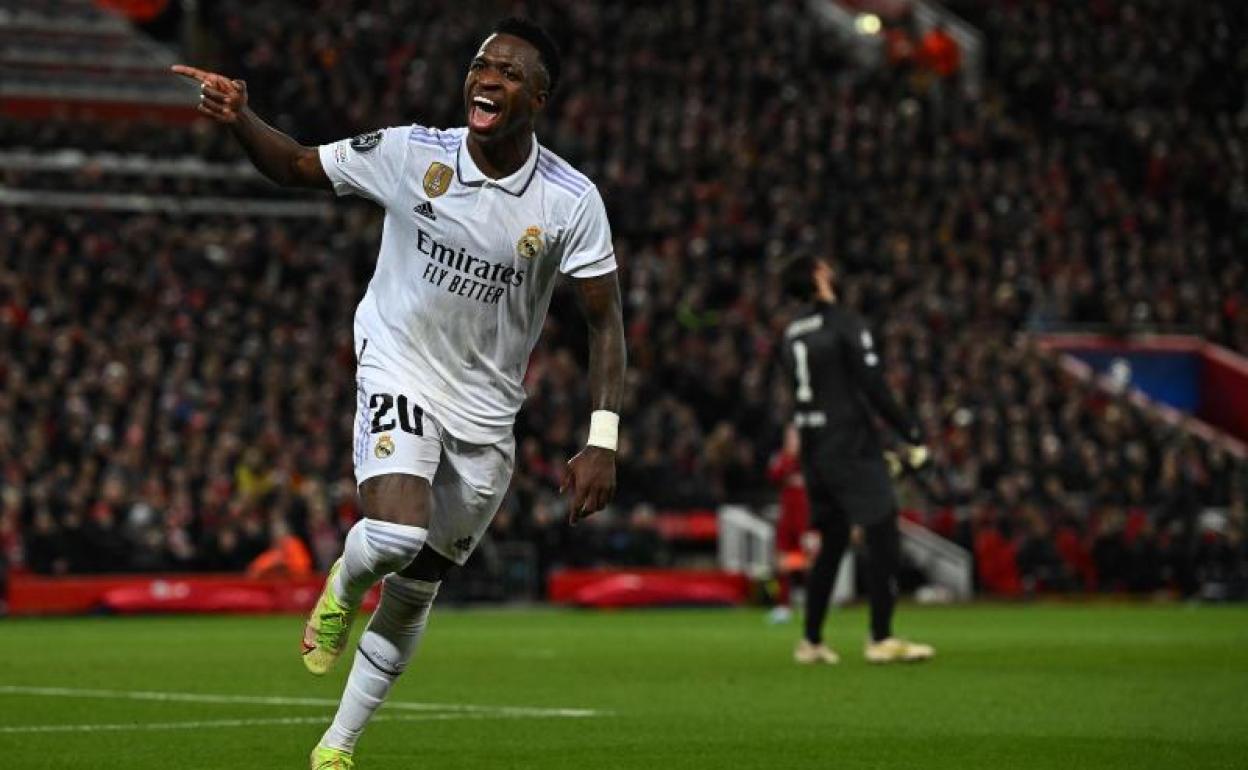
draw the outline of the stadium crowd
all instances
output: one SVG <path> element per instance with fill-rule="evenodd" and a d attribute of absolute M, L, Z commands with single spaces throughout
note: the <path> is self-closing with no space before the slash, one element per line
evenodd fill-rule
<path fill-rule="evenodd" d="M 1199 590 L 1212 582 L 1243 592 L 1248 573 L 1246 464 L 1063 372 L 1019 333 L 1073 324 L 1190 331 L 1248 353 L 1248 201 L 1244 91 L 1248 62 L 1233 45 L 1247 27 L 1241 6 L 1223 1 L 1192 8 L 1161 2 L 954 3 L 990 41 L 985 92 L 973 98 L 908 66 L 856 72 L 798 2 L 708 1 L 637 8 L 627 3 L 570 3 L 538 13 L 566 47 L 565 90 L 555 98 L 541 138 L 598 182 L 608 206 L 622 264 L 631 365 L 616 510 L 568 531 L 557 489 L 564 462 L 582 444 L 587 416 L 583 325 L 569 295 L 558 295 L 526 380 L 530 396 L 517 425 L 517 474 L 492 534 L 537 543 L 540 563 L 661 562 L 670 555 L 656 533 L 654 512 L 774 499 L 763 471 L 782 434 L 788 398 L 772 353 L 793 308 L 782 299 L 773 264 L 798 250 L 835 255 L 841 266 L 841 297 L 879 328 L 891 383 L 922 416 L 941 471 L 926 483 L 930 500 L 906 486 L 905 508 L 976 552 L 981 586 L 1002 593 L 1057 589 Z M 351 317 L 372 268 L 379 217 L 364 204 L 339 204 L 325 219 L 289 219 L 0 209 L 0 416 L 0 543 L 9 559 L 38 572 L 242 568 L 293 529 L 323 569 L 357 513 L 348 452 L 353 415 Z M 415 119 L 438 127 L 460 123 L 459 82 L 481 31 L 466 3 L 317 2 L 302 8 L 224 0 L 208 22 L 221 68 L 247 80 L 256 111 L 308 144 Z M 107 127 L 7 122 L 0 133 L 8 146 L 239 159 L 225 132 L 122 124 Z M 151 194 L 188 195 L 185 180 L 149 181 Z M 1202 526 L 1206 507 L 1228 510 L 1223 526 Z"/>

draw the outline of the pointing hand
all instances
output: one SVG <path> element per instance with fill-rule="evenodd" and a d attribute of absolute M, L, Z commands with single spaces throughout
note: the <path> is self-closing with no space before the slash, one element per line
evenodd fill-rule
<path fill-rule="evenodd" d="M 194 80 L 200 84 L 200 99 L 196 109 L 220 123 L 228 124 L 235 123 L 247 105 L 246 82 L 237 79 L 231 80 L 222 75 L 183 65 L 173 65 L 171 71 Z"/>

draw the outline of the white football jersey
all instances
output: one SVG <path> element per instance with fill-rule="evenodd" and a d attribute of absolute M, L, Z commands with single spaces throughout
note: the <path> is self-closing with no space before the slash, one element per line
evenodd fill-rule
<path fill-rule="evenodd" d="M 599 276 L 617 269 L 610 230 L 601 196 L 593 183 L 534 139 L 531 155 L 517 172 L 503 179 L 490 180 L 476 167 L 465 144 L 467 128 L 436 130 L 415 125 L 385 129 L 319 147 L 320 160 L 338 195 L 356 194 L 378 202 L 386 211 L 378 261 L 366 293 L 355 313 L 354 332 L 360 368 L 376 368 L 405 388 L 456 438 L 473 443 L 495 443 L 509 435 L 525 395 L 522 382 L 530 354 L 540 335 L 558 273 L 579 277 Z"/>

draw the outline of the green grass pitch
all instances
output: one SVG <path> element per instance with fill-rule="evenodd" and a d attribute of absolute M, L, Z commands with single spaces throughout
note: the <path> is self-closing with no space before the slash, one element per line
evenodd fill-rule
<path fill-rule="evenodd" d="M 598 613 L 562 610 L 436 610 L 422 652 L 390 698 L 410 705 L 383 709 L 356 752 L 358 770 L 469 768 L 1168 768 L 1248 768 L 1248 607 L 977 605 L 942 608 L 902 606 L 898 630 L 938 646 L 937 660 L 923 665 L 870 667 L 860 659 L 866 612 L 860 607 L 831 614 L 828 639 L 846 658 L 839 667 L 800 668 L 789 659 L 798 625 L 766 626 L 760 611 L 683 610 Z M 179 769 L 303 768 L 345 680 L 345 666 L 321 680 L 304 673 L 296 652 L 302 619 L 291 617 L 0 620 L 0 764 L 7 768 Z M 144 692 L 173 693 L 164 701 Z"/>

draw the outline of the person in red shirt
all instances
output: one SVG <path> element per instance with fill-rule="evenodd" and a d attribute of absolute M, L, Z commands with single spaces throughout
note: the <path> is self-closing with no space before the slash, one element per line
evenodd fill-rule
<path fill-rule="evenodd" d="M 770 621 L 778 623 L 787 622 L 792 616 L 793 595 L 801 589 L 808 564 L 808 556 L 804 541 L 809 521 L 809 502 L 801 470 L 799 433 L 791 424 L 786 430 L 782 448 L 770 460 L 767 471 L 768 480 L 780 489 L 780 514 L 776 529 L 776 542 L 779 583 L 778 602 L 769 615 Z"/>
<path fill-rule="evenodd" d="M 943 24 L 938 24 L 924 35 L 919 46 L 918 59 L 922 66 L 945 80 L 950 79 L 959 72 L 961 64 L 961 53 L 957 43 L 946 30 Z"/>

